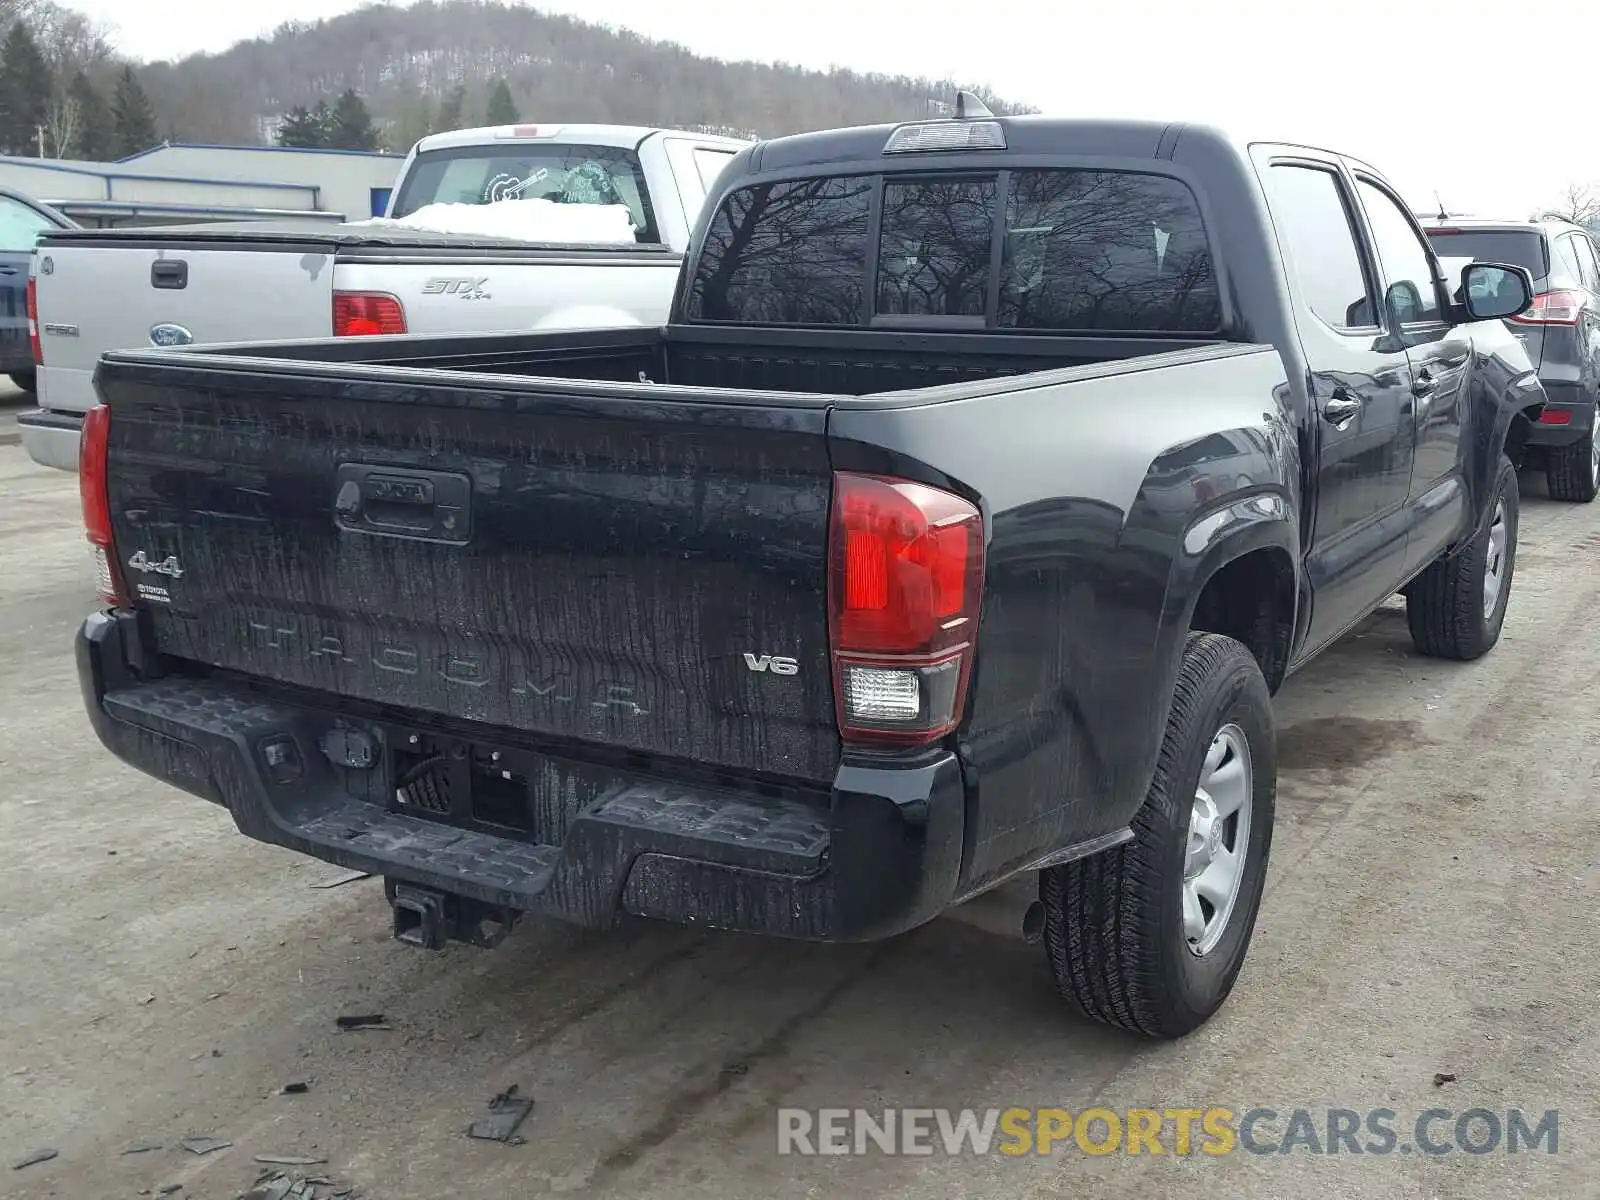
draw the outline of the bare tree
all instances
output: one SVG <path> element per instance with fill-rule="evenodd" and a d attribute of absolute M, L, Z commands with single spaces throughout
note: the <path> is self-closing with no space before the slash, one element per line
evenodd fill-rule
<path fill-rule="evenodd" d="M 78 98 L 67 89 L 58 87 L 48 107 L 44 129 L 44 155 L 51 158 L 64 158 L 73 156 L 79 144 L 84 116 Z"/>
<path fill-rule="evenodd" d="M 1573 183 L 1568 185 L 1559 203 L 1545 211 L 1549 214 L 1585 227 L 1600 224 L 1600 187 Z"/>

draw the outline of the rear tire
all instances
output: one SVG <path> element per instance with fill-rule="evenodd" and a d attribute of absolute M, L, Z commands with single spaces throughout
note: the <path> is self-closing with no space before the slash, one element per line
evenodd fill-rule
<path fill-rule="evenodd" d="M 9 377 L 14 385 L 25 392 L 34 393 L 37 389 L 36 373 L 31 371 L 9 373 Z"/>
<path fill-rule="evenodd" d="M 1482 656 L 1496 644 L 1502 630 L 1514 575 L 1518 526 L 1519 496 L 1515 471 L 1508 459 L 1502 461 L 1494 493 L 1490 496 L 1491 520 L 1468 544 L 1435 560 L 1405 589 L 1408 623 L 1417 652 L 1432 657 L 1469 661 Z"/>
<path fill-rule="evenodd" d="M 1553 498 L 1567 502 L 1584 503 L 1592 502 L 1600 492 L 1600 441 L 1591 433 L 1572 445 L 1549 448 L 1547 452 L 1546 478 L 1549 491 Z"/>
<path fill-rule="evenodd" d="M 1144 804 L 1132 823 L 1135 839 L 1111 851 L 1041 871 L 1041 897 L 1045 910 L 1045 947 L 1058 990 L 1075 1009 L 1100 1021 L 1154 1037 L 1178 1038 L 1198 1028 L 1220 1008 L 1232 989 L 1248 948 L 1261 898 L 1271 840 L 1276 783 L 1275 740 L 1269 691 L 1256 661 L 1239 642 L 1214 634 L 1189 634 L 1154 776 Z M 1196 891 L 1206 893 L 1205 873 L 1222 860 L 1224 851 L 1238 856 L 1236 880 L 1221 905 L 1195 901 Z M 1206 823 L 1200 819 L 1206 804 L 1218 813 L 1230 803 L 1238 803 L 1231 815 Z M 1243 780 L 1227 774 L 1242 761 Z"/>

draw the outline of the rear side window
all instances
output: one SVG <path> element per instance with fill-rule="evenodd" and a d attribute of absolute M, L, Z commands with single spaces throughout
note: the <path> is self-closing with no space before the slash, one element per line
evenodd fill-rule
<path fill-rule="evenodd" d="M 1341 186 L 1336 175 L 1329 170 L 1293 165 L 1272 165 L 1267 174 L 1271 209 L 1293 265 L 1304 301 L 1314 314 L 1338 330 L 1374 326 L 1368 295 L 1368 284 Z"/>
<path fill-rule="evenodd" d="M 1221 323 L 1219 288 L 1197 202 L 1187 186 L 1174 179 L 1146 174 L 1072 170 L 1014 172 L 1007 210 L 997 324 L 1002 327 L 1105 332 L 1213 332 Z"/>
<path fill-rule="evenodd" d="M 686 309 L 690 320 L 769 324 L 867 325 L 874 319 L 955 319 L 987 327 L 1077 333 L 1211 333 L 1221 325 L 1221 299 L 1204 225 L 1193 193 L 1176 179 L 1146 174 L 1081 170 L 1028 170 L 970 176 L 842 177 L 750 186 L 732 193 L 713 217 L 691 286 Z M 870 218 L 881 186 L 881 220 Z"/>
<path fill-rule="evenodd" d="M 714 151 L 697 147 L 693 152 L 693 160 L 703 188 L 707 193 L 711 192 L 718 177 L 735 155 L 731 152 Z"/>
<path fill-rule="evenodd" d="M 1594 244 L 1588 236 L 1579 234 L 1573 238 L 1579 260 L 1584 286 L 1592 292 L 1600 292 L 1600 262 L 1597 262 Z"/>
<path fill-rule="evenodd" d="M 734 191 L 717 212 L 708 231 L 688 300 L 689 317 L 703 321 L 766 324 L 860 325 L 865 320 L 864 282 L 872 179 L 868 177 L 833 177 L 753 186 Z"/>
<path fill-rule="evenodd" d="M 1560 273 L 1563 277 L 1561 282 L 1575 285 L 1582 284 L 1582 270 L 1575 236 L 1564 236 L 1555 240 L 1558 261 L 1562 269 Z"/>

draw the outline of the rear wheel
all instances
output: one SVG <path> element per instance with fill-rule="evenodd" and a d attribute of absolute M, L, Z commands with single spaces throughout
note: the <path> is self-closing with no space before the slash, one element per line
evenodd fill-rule
<path fill-rule="evenodd" d="M 1058 989 L 1074 1008 L 1101 1021 L 1155 1037 L 1177 1038 L 1202 1025 L 1225 1001 L 1244 962 L 1261 898 L 1272 832 L 1275 790 L 1275 741 L 1269 692 L 1257 662 L 1239 642 L 1215 634 L 1190 634 L 1155 772 L 1145 803 L 1132 823 L 1134 839 L 1119 848 L 1041 872 L 1041 897 L 1046 911 L 1045 945 Z"/>
<path fill-rule="evenodd" d="M 22 371 L 20 372 L 11 372 L 8 376 L 15 386 L 24 391 L 31 393 L 36 391 L 36 373 L 32 371 Z"/>
<path fill-rule="evenodd" d="M 1409 626 L 1416 649 L 1424 655 L 1465 661 L 1479 658 L 1497 643 L 1503 625 L 1514 573 L 1518 527 L 1519 495 L 1515 471 L 1508 459 L 1503 461 L 1491 499 L 1491 520 L 1477 532 L 1470 543 L 1433 561 L 1405 590 Z"/>
<path fill-rule="evenodd" d="M 1552 497 L 1559 500 L 1589 504 L 1600 492 L 1600 442 L 1592 432 L 1569 446 L 1549 449 L 1546 470 L 1547 484 Z"/>

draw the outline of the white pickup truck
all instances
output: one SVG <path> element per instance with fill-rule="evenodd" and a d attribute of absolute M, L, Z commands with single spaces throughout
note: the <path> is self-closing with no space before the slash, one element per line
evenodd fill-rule
<path fill-rule="evenodd" d="M 442 133 L 420 141 L 404 161 L 385 220 L 336 225 L 284 222 L 64 231 L 41 238 L 31 267 L 29 315 L 34 327 L 39 408 L 18 416 L 24 446 L 35 462 L 75 471 L 82 414 L 95 403 L 93 373 L 104 351 L 144 347 L 400 333 L 454 334 L 664 323 L 683 254 L 710 184 L 745 143 L 735 139 L 663 129 L 597 125 L 518 125 Z M 551 241 L 550 229 L 581 229 L 586 222 L 549 220 L 585 215 L 555 210 L 568 205 L 603 206 L 622 219 L 622 238 L 603 242 L 579 235 Z M 414 227 L 427 214 L 442 214 L 473 233 Z"/>

